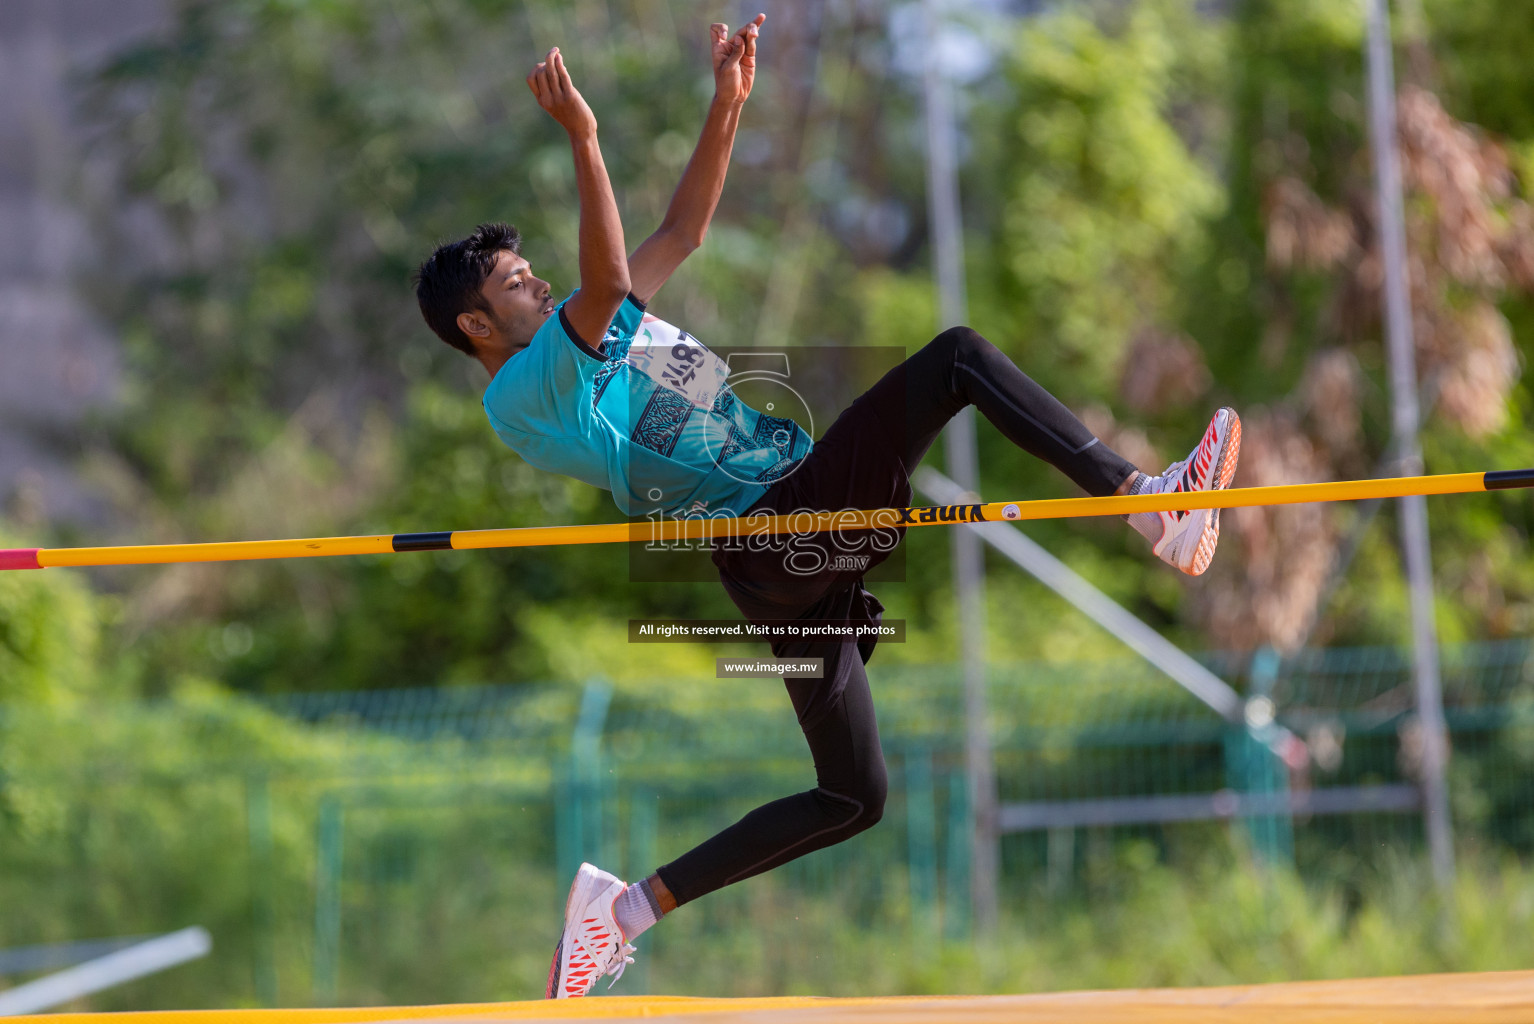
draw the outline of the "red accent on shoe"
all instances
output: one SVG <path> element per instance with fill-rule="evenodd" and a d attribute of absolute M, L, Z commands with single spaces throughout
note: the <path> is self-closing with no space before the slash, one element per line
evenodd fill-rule
<path fill-rule="evenodd" d="M 562 957 L 562 939 L 556 945 L 546 986 L 545 999 L 556 999 L 556 993 L 559 987 L 559 968 Z"/>

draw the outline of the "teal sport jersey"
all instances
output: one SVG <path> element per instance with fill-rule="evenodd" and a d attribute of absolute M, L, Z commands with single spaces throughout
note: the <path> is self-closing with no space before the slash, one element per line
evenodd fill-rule
<path fill-rule="evenodd" d="M 809 452 L 813 440 L 793 419 L 762 414 L 737 399 L 728 382 L 728 363 L 685 332 L 648 314 L 632 295 L 623 302 L 597 351 L 584 341 L 570 325 L 561 302 L 526 347 L 504 363 L 484 394 L 483 405 L 496 434 L 532 466 L 609 490 L 625 515 L 741 515 L 777 480 Z"/>

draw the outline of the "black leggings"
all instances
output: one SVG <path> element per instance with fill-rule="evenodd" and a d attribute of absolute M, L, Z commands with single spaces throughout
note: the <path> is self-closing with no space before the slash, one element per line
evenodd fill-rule
<path fill-rule="evenodd" d="M 840 415 L 797 469 L 774 484 L 750 510 L 784 514 L 803 509 L 904 507 L 912 503 L 909 476 L 953 414 L 971 403 L 1014 444 L 1058 468 L 1091 495 L 1111 494 L 1136 468 L 1099 441 L 1074 415 L 974 330 L 960 326 L 946 331 L 883 377 Z M 825 661 L 823 678 L 784 680 L 815 763 L 817 787 L 758 807 L 736 823 L 657 871 L 679 904 L 853 836 L 881 820 L 888 784 L 865 667 L 873 641 L 774 641 L 776 657 L 821 657 Z M 877 622 L 884 609 L 863 586 L 862 575 L 885 555 L 856 570 L 795 571 L 777 551 L 738 551 L 716 546 L 713 558 L 725 588 L 747 619 L 826 619 Z"/>

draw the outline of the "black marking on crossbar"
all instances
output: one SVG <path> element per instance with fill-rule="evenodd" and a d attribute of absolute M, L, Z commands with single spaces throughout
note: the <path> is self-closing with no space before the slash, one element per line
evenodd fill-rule
<path fill-rule="evenodd" d="M 1534 487 L 1534 469 L 1520 469 L 1516 470 L 1492 471 L 1484 473 L 1484 486 L 1486 490 L 1508 489 Z"/>
<path fill-rule="evenodd" d="M 392 536 L 392 547 L 395 552 L 443 550 L 451 550 L 451 531 L 437 532 L 398 534 Z"/>

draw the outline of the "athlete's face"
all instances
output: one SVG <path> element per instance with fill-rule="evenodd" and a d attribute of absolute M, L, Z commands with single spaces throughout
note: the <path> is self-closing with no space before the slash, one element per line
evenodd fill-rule
<path fill-rule="evenodd" d="M 490 325 L 511 348 L 520 349 L 527 346 L 538 329 L 553 312 L 554 305 L 549 284 L 534 275 L 529 263 L 522 256 L 503 251 L 498 256 L 494 267 L 481 286 L 481 295 L 491 310 Z"/>

